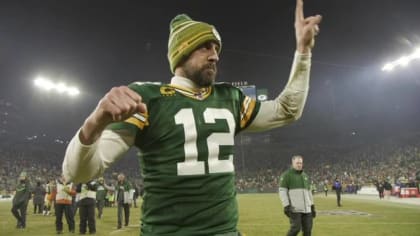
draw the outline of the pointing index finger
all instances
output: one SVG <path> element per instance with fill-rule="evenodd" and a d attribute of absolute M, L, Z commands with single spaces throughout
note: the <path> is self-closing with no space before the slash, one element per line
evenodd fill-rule
<path fill-rule="evenodd" d="M 295 18 L 295 22 L 303 21 L 304 20 L 303 5 L 303 0 L 296 0 Z"/>

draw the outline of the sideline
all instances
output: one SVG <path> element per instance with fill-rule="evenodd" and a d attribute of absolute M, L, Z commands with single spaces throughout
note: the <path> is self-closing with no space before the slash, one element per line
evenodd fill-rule
<path fill-rule="evenodd" d="M 342 199 L 361 199 L 374 201 L 379 202 L 389 202 L 407 204 L 412 205 L 416 205 L 420 206 L 420 198 L 401 198 L 393 196 L 390 197 L 390 199 L 385 199 L 387 198 L 381 199 L 379 199 L 379 196 L 375 195 L 371 195 L 353 194 L 342 194 Z M 331 196 L 334 197 L 335 197 L 335 195 Z"/>

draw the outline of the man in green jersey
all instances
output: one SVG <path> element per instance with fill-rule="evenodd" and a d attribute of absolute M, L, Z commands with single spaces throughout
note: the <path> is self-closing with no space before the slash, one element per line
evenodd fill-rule
<path fill-rule="evenodd" d="M 286 236 L 295 236 L 302 230 L 304 236 L 310 236 L 313 222 L 313 218 L 315 218 L 316 214 L 313 198 L 311 191 L 311 185 L 308 176 L 303 170 L 303 157 L 298 155 L 292 157 L 292 167 L 282 174 L 279 181 L 279 193 L 284 209 L 284 213 L 289 218 L 291 226 Z"/>
<path fill-rule="evenodd" d="M 283 92 L 274 100 L 261 102 L 244 95 L 239 89 L 227 84 L 216 84 L 215 81 L 222 41 L 215 27 L 204 22 L 195 21 L 183 13 L 171 20 L 168 47 L 168 58 L 171 71 L 174 75 L 169 84 L 160 85 L 143 83 L 134 83 L 128 86 L 114 87 L 100 100 L 96 108 L 87 118 L 68 146 L 63 164 L 63 172 L 71 181 L 82 182 L 100 175 L 133 145 L 140 149 L 140 166 L 144 180 L 144 192 L 142 208 L 141 235 L 178 236 L 222 235 L 227 236 L 239 235 L 237 228 L 238 214 L 235 186 L 235 177 L 233 161 L 234 136 L 242 131 L 262 131 L 286 125 L 300 118 L 308 92 L 311 52 L 321 16 L 303 17 L 303 0 L 297 0 L 295 26 L 297 47 L 289 80 Z"/>

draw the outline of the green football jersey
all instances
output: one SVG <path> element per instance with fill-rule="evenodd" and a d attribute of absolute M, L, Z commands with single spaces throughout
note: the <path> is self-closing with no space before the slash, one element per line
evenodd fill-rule
<path fill-rule="evenodd" d="M 135 145 L 140 151 L 140 165 L 144 181 L 144 189 L 141 230 L 142 236 L 159 235 L 178 235 L 187 236 L 212 235 L 235 231 L 238 219 L 235 184 L 235 177 L 233 161 L 234 147 L 234 136 L 249 125 L 254 118 L 260 107 L 260 103 L 254 99 L 244 95 L 239 89 L 227 84 L 216 84 L 197 93 L 187 89 L 172 85 L 163 85 L 134 83 L 128 86 L 142 96 L 143 101 L 147 106 L 147 114 L 136 114 L 124 122 L 114 124 L 109 127 L 114 130 L 123 129 L 128 129 L 135 133 Z"/>

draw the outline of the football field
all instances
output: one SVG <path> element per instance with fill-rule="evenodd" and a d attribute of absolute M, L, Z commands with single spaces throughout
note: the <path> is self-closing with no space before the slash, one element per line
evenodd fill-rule
<path fill-rule="evenodd" d="M 420 199 L 406 199 L 380 200 L 375 197 L 351 196 L 343 195 L 342 207 L 337 207 L 334 194 L 327 197 L 316 195 L 315 200 L 317 211 L 317 216 L 314 222 L 313 235 L 320 236 L 328 235 L 347 236 L 361 235 L 376 236 L 413 236 L 420 235 Z M 281 203 L 277 194 L 242 194 L 238 196 L 240 211 L 239 230 L 247 236 L 273 236 L 286 235 L 289 225 L 288 219 L 283 215 Z M 55 235 L 55 216 L 34 215 L 31 201 L 28 207 L 27 228 L 23 230 L 15 229 L 16 222 L 10 211 L 11 201 L 0 201 L 0 235 L 8 236 L 17 235 L 27 235 L 34 236 Z M 116 229 L 117 222 L 116 217 L 117 208 L 105 208 L 103 219 L 97 220 L 97 235 L 116 235 L 120 236 L 139 235 L 140 208 L 131 208 L 130 225 L 119 230 Z M 64 235 L 69 235 L 66 222 L 63 217 L 64 229 Z M 78 234 L 79 224 L 79 217 L 76 215 L 76 234 Z"/>

